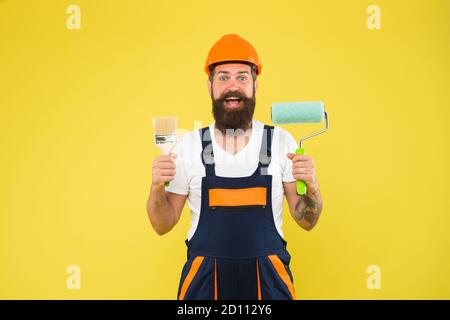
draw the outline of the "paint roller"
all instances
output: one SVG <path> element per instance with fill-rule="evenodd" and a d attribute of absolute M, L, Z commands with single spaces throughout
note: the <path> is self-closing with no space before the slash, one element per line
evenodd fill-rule
<path fill-rule="evenodd" d="M 276 103 L 272 103 L 271 114 L 271 119 L 274 124 L 321 123 L 324 119 L 326 124 L 325 129 L 319 131 L 300 139 L 299 144 L 299 148 L 296 149 L 296 154 L 304 154 L 304 149 L 302 146 L 303 141 L 319 134 L 323 133 L 328 130 L 328 116 L 323 102 L 278 102 Z M 302 195 L 306 194 L 306 186 L 305 182 L 301 180 L 296 180 L 296 186 L 297 194 Z"/>

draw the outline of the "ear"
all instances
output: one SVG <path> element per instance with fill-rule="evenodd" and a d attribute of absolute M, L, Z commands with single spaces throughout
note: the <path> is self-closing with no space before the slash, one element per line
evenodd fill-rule
<path fill-rule="evenodd" d="M 258 81 L 256 78 L 255 83 L 255 94 L 258 87 Z"/>
<path fill-rule="evenodd" d="M 208 76 L 207 85 L 209 93 L 210 97 L 211 96 L 212 88 L 212 84 Z"/>

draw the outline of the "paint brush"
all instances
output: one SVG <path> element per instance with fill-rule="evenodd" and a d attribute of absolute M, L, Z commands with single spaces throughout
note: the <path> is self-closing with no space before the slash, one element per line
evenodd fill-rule
<path fill-rule="evenodd" d="M 169 155 L 170 151 L 174 147 L 176 143 L 176 139 L 177 119 L 176 117 L 154 117 L 153 120 L 154 131 L 155 143 L 158 148 L 166 155 Z M 165 182 L 166 187 L 169 185 L 169 181 Z"/>

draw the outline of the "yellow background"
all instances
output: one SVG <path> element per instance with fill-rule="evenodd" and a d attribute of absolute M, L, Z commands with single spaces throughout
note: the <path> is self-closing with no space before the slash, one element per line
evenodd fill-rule
<path fill-rule="evenodd" d="M 209 47 L 225 33 L 237 33 L 252 42 L 263 61 L 255 118 L 270 124 L 270 102 L 324 100 L 330 116 L 330 132 L 305 142 L 306 151 L 315 158 L 325 208 L 317 228 L 308 233 L 298 227 L 285 209 L 284 231 L 292 257 L 292 267 L 298 299 L 373 299 L 450 298 L 450 245 L 449 149 L 450 1 L 365 1 L 361 0 L 259 1 L 36 1 L 0 0 L 0 298 L 123 299 L 175 299 L 181 269 L 186 257 L 184 241 L 190 222 L 187 206 L 177 227 L 161 238 L 152 231 L 145 208 L 151 181 L 151 160 L 160 153 L 153 144 L 152 116 L 178 115 L 180 127 L 191 131 L 196 120 L 207 126 L 213 119 L 203 66 Z M 373 3 L 381 8 L 381 31 L 366 28 L 367 7 Z M 70 290 L 66 287 L 67 265 L 81 266 L 81 290 Z M 81 9 L 81 30 L 69 30 L 66 25 L 68 5 L 77 4 Z M 366 285 L 368 265 L 381 267 L 381 290 L 369 290 Z M 292 125 L 285 127 L 297 138 L 317 127 Z"/>

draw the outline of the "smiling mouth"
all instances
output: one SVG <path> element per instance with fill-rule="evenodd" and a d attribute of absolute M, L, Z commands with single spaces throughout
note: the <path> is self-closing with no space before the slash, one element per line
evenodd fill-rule
<path fill-rule="evenodd" d="M 242 101 L 241 99 L 234 97 L 229 98 L 225 99 L 224 103 L 225 105 L 226 106 L 230 108 L 236 108 L 240 106 Z"/>

